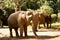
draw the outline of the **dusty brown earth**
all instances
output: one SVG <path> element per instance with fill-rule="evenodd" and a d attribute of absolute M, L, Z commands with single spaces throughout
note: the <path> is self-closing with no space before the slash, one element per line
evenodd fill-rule
<path fill-rule="evenodd" d="M 24 37 L 22 38 L 20 37 L 16 38 L 15 35 L 14 29 L 13 31 L 13 35 L 14 37 L 12 39 L 9 34 L 10 33 L 8 28 L 0 28 L 0 40 L 60 40 L 60 30 L 56 29 L 40 29 L 38 30 L 40 31 L 36 32 L 39 37 L 37 38 L 36 39 L 32 31 L 31 27 L 28 27 L 28 37 Z M 24 34 L 22 35 L 24 36 Z M 19 31 L 18 30 L 18 32 L 19 32 Z"/>

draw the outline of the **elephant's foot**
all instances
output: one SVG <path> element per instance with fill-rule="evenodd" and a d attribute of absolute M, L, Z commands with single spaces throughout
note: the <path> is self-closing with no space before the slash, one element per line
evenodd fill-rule
<path fill-rule="evenodd" d="M 19 37 L 19 35 L 15 36 L 18 37 Z"/>
<path fill-rule="evenodd" d="M 23 38 L 23 36 L 20 36 L 20 38 Z"/>
<path fill-rule="evenodd" d="M 37 30 L 36 28 L 35 32 L 39 31 Z"/>
<path fill-rule="evenodd" d="M 51 28 L 51 27 L 52 26 L 48 27 Z"/>
<path fill-rule="evenodd" d="M 10 37 L 13 37 L 11 34 Z"/>
<path fill-rule="evenodd" d="M 20 35 L 20 37 L 23 37 L 23 35 Z"/>
<path fill-rule="evenodd" d="M 29 36 L 25 35 L 24 38 L 27 38 Z"/>
<path fill-rule="evenodd" d="M 49 27 L 46 28 L 49 29 Z"/>
<path fill-rule="evenodd" d="M 1 28 L 3 28 L 3 24 L 2 23 Z"/>
<path fill-rule="evenodd" d="M 28 37 L 28 35 L 25 35 L 25 37 Z"/>

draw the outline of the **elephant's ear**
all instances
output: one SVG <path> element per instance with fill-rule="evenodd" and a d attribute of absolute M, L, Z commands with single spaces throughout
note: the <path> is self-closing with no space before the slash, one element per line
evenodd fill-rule
<path fill-rule="evenodd" d="M 32 15 L 33 13 L 29 11 L 25 14 L 27 14 L 27 16 L 32 17 Z"/>
<path fill-rule="evenodd" d="M 28 12 L 28 15 L 32 15 L 32 12 Z"/>

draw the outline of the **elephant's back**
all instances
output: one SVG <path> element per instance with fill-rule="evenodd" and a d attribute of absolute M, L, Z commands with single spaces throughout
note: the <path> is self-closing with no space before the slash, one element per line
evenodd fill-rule
<path fill-rule="evenodd" d="M 8 24 L 9 26 L 13 26 L 14 27 L 18 25 L 17 22 L 18 15 L 21 13 L 18 12 L 14 12 L 16 13 L 12 13 L 8 18 Z"/>

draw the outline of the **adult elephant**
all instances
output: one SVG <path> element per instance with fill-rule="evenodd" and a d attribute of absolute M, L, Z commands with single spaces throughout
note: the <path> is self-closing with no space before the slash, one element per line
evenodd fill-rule
<path fill-rule="evenodd" d="M 33 25 L 35 25 L 35 21 L 34 17 L 36 16 L 33 16 L 33 13 L 29 11 L 18 11 L 14 13 L 9 16 L 8 21 L 9 28 L 10 32 L 10 36 L 13 37 L 12 32 L 13 27 L 16 33 L 17 38 L 19 36 L 18 32 L 18 28 L 20 28 L 20 35 L 22 38 L 23 34 L 23 30 L 26 37 L 27 35 L 27 27 L 30 23 L 31 20 L 33 20 L 32 24 L 32 28 L 35 35 L 36 37 L 37 35 L 35 31 L 35 27 L 38 27 Z M 37 25 L 37 24 L 36 23 L 36 25 Z"/>
<path fill-rule="evenodd" d="M 39 13 L 37 12 L 33 12 L 32 22 L 32 26 L 34 30 L 33 29 L 34 32 L 37 31 L 37 27 L 38 27 L 40 22 L 39 21 L 40 17 L 39 19 Z"/>
<path fill-rule="evenodd" d="M 44 25 L 44 29 L 45 28 L 51 28 L 51 15 L 47 15 L 39 12 L 33 12 L 33 18 L 32 22 L 34 23 L 31 24 L 35 24 L 31 26 L 34 26 L 35 31 L 39 31 L 36 29 L 40 29 L 40 24 L 43 24 Z M 47 25 L 48 26 L 45 25 L 46 23 Z M 50 23 L 50 27 L 49 26 Z"/>
<path fill-rule="evenodd" d="M 17 38 L 19 36 L 18 33 L 18 24 L 17 19 L 20 12 L 20 11 L 17 12 L 13 13 L 9 16 L 7 22 L 8 20 L 8 24 L 10 32 L 10 37 L 13 37 L 12 33 L 12 29 L 14 29 L 16 33 Z"/>
<path fill-rule="evenodd" d="M 46 28 L 52 28 L 51 27 L 51 15 L 41 14 L 39 12 L 40 17 L 39 15 L 39 25 L 42 24 L 44 24 L 45 29 Z M 45 25 L 46 23 L 47 25 L 47 27 Z M 50 27 L 49 26 L 50 23 Z M 39 27 L 40 29 L 40 26 Z"/>
<path fill-rule="evenodd" d="M 4 12 L 2 12 L 4 11 L 0 9 L 0 17 L 1 25 L 0 26 L 3 27 L 2 24 L 3 20 L 2 22 Z"/>
<path fill-rule="evenodd" d="M 51 19 L 51 14 L 49 15 L 45 15 L 45 21 L 47 25 L 47 28 L 51 28 L 52 19 L 51 21 L 52 17 Z M 50 23 L 50 27 L 49 25 Z"/>

